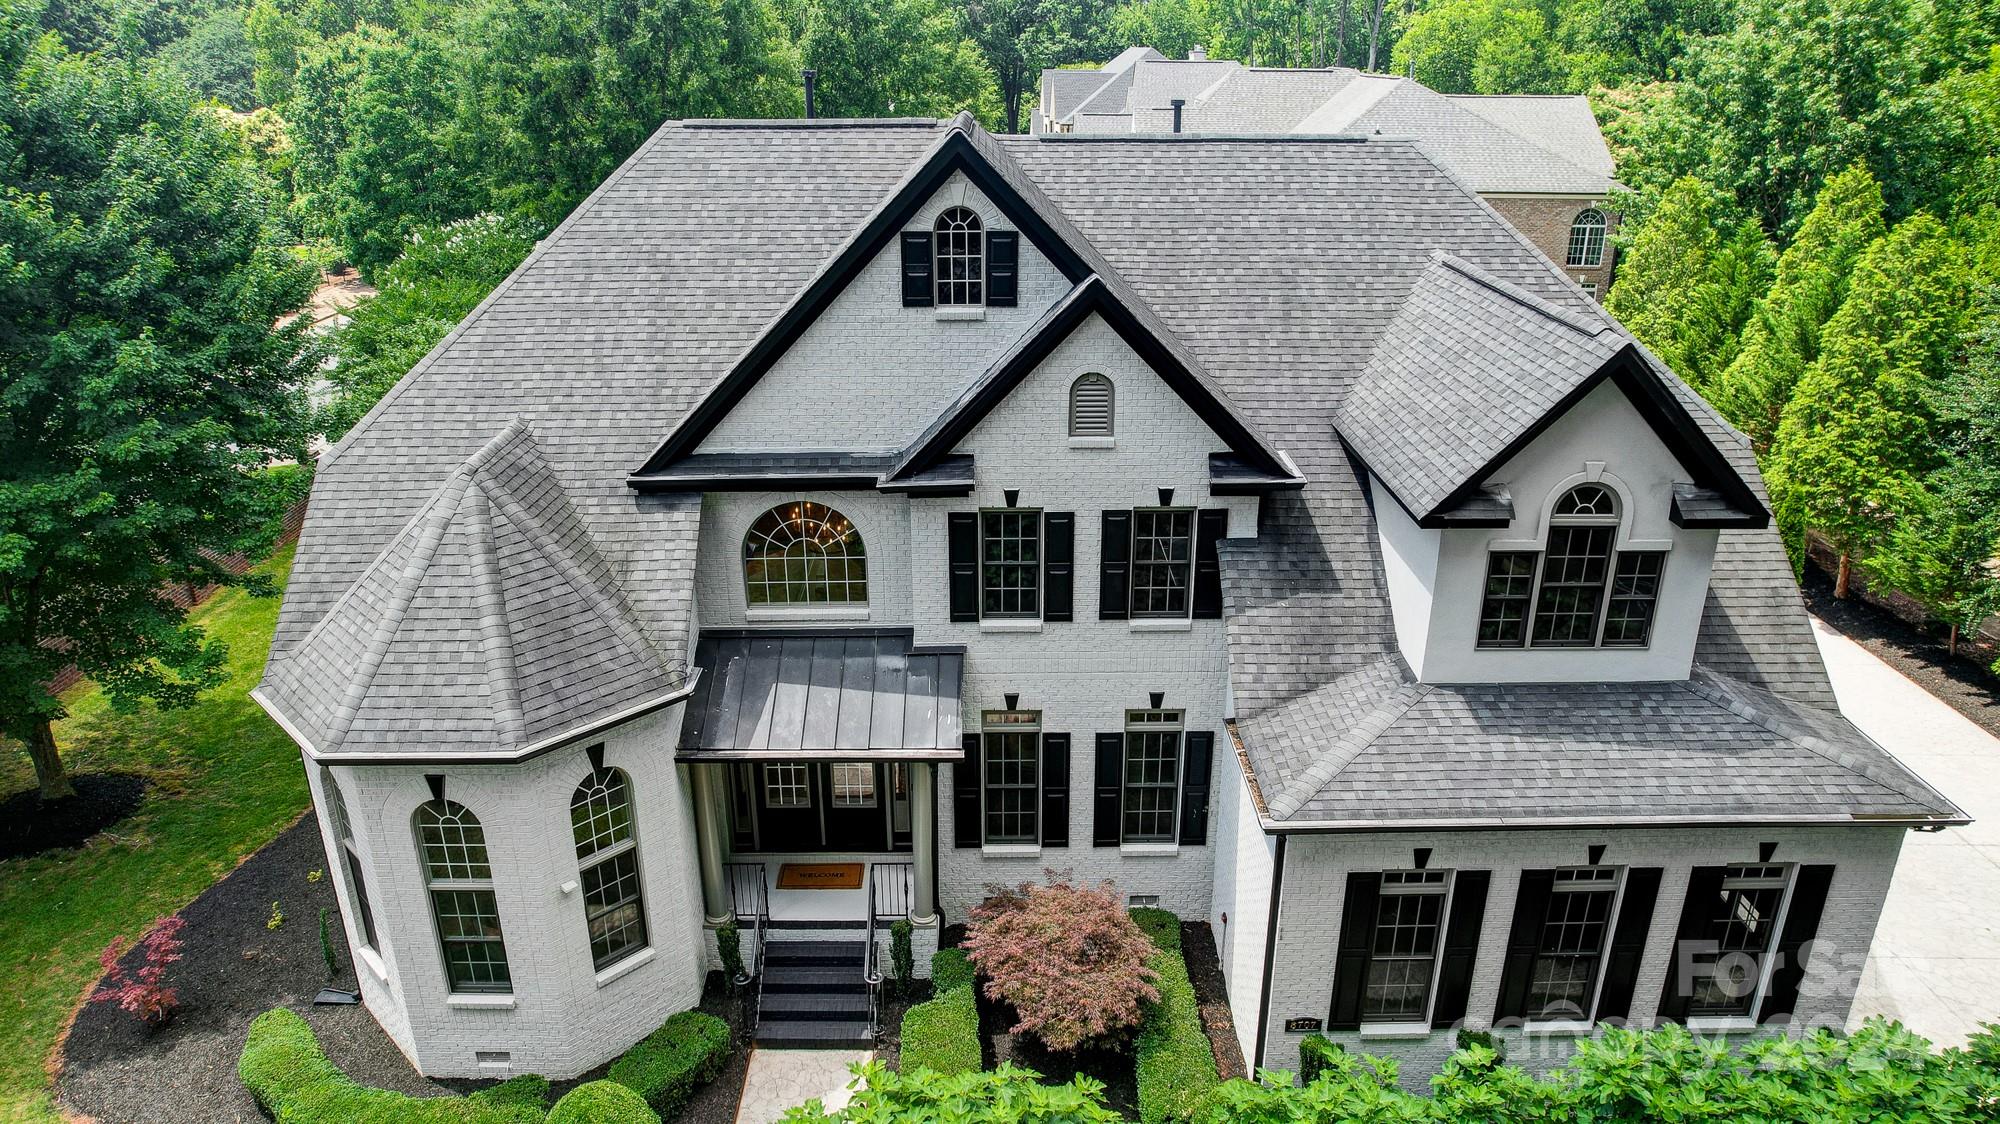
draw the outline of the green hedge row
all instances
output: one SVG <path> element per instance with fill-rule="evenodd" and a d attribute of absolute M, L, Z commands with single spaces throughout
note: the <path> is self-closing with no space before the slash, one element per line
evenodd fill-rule
<path fill-rule="evenodd" d="M 1160 948 L 1147 962 L 1158 975 L 1159 1001 L 1146 1005 L 1135 1043 L 1135 1064 L 1138 1107 L 1143 1124 L 1190 1119 L 1204 1110 L 1220 1079 L 1181 949 L 1179 919 L 1163 910 L 1132 910 L 1134 918 Z"/>
<path fill-rule="evenodd" d="M 944 948 L 932 956 L 933 999 L 911 1007 L 904 1015 L 901 1031 L 900 1069 L 907 1073 L 922 1067 L 944 1077 L 980 1071 L 982 1063 L 979 1019 L 974 989 L 975 972 L 962 950 Z"/>
<path fill-rule="evenodd" d="M 239 1078 L 256 1101 L 278 1124 L 543 1124 L 550 1085 L 541 1077 L 523 1076 L 468 1096 L 424 1098 L 363 1086 L 351 1079 L 326 1057 L 308 1024 L 292 1010 L 280 1008 L 265 1012 L 252 1022 L 238 1065 Z"/>
<path fill-rule="evenodd" d="M 625 1086 L 609 1080 L 597 1080 L 577 1087 L 559 1101 L 548 1116 L 548 1124 L 660 1124 L 661 1118 L 638 1093 Z"/>
<path fill-rule="evenodd" d="M 719 1076 L 727 1066 L 731 1043 L 730 1029 L 722 1019 L 699 1011 L 687 1011 L 674 1015 L 659 1029 L 624 1053 L 611 1067 L 607 1076 L 611 1081 L 635 1091 L 662 1117 L 673 1118 L 686 1104 L 697 1088 Z"/>

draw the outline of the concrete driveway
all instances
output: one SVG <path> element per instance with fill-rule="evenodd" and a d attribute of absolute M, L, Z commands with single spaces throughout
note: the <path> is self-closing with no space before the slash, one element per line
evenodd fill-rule
<path fill-rule="evenodd" d="M 1874 1014 L 1890 1015 L 1940 1046 L 1959 1045 L 1984 1022 L 2000 1022 L 2000 741 L 1857 644 L 1815 619 L 1812 624 L 1841 706 L 1854 723 L 1967 812 L 1977 823 L 1936 833 L 1911 833 L 1907 838 L 1857 994 L 1852 1024 Z"/>

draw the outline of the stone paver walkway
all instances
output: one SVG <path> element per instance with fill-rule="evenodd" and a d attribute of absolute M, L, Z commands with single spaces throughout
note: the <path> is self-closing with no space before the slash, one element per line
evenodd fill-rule
<path fill-rule="evenodd" d="M 1851 640 L 1815 619 L 1814 630 L 1843 710 L 1853 722 L 1978 821 L 1968 827 L 1908 834 L 1858 992 L 1852 1022 L 1876 1013 L 1893 1016 L 1940 1046 L 1959 1045 L 1985 1021 L 2000 1022 L 2000 741 Z"/>
<path fill-rule="evenodd" d="M 873 1051 L 758 1049 L 751 1054 L 736 1120 L 738 1124 L 772 1124 L 790 1109 L 817 1097 L 829 1111 L 845 1106 L 853 1092 L 846 1087 L 852 1079 L 849 1066 L 872 1059 Z"/>

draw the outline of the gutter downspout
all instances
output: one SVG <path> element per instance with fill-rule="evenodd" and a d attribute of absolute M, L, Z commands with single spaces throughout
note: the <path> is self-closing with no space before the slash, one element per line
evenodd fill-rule
<path fill-rule="evenodd" d="M 1250 1066 L 1252 1078 L 1263 1065 L 1268 1027 L 1275 947 L 1279 919 L 1282 885 L 1288 836 L 1280 834 L 1277 839 L 1275 851 L 1258 1011 L 1258 1019 L 1254 1053 Z"/>

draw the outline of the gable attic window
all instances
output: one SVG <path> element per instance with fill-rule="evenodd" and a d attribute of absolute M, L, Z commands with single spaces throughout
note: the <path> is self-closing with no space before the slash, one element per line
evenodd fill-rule
<path fill-rule="evenodd" d="M 1567 247 L 1567 266 L 1590 268 L 1601 266 L 1608 227 L 1607 219 L 1603 211 L 1594 207 L 1585 209 L 1576 216 L 1570 229 Z"/>
<path fill-rule="evenodd" d="M 754 522 L 747 533 L 743 549 L 746 600 L 750 606 L 816 605 L 833 604 L 864 605 L 867 601 L 867 562 L 862 538 L 848 517 L 820 503 L 798 500 L 770 509 Z"/>
<path fill-rule="evenodd" d="M 940 308 L 984 305 L 985 255 L 983 224 L 976 213 L 966 207 L 953 207 L 944 211 L 933 224 L 936 302 Z"/>
<path fill-rule="evenodd" d="M 1111 438 L 1114 434 L 1114 388 L 1110 379 L 1102 374 L 1093 372 L 1080 375 L 1072 385 L 1070 396 L 1069 434 L 1073 438 Z"/>
<path fill-rule="evenodd" d="M 1489 554 L 1476 640 L 1479 648 L 1562 647 L 1646 647 L 1655 617 L 1665 555 L 1656 551 L 1614 551 L 1620 519 L 1617 501 L 1610 489 L 1598 484 L 1582 484 L 1563 494 L 1552 508 L 1545 551 L 1495 551 Z"/>

